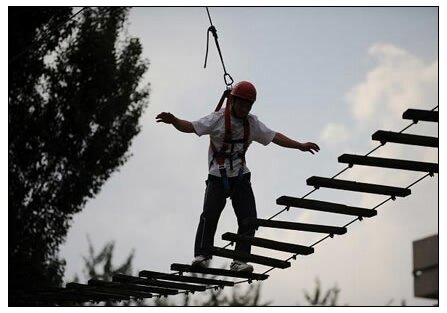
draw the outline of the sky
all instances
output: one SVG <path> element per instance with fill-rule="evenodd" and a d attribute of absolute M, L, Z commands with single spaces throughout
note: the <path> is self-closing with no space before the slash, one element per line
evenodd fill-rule
<path fill-rule="evenodd" d="M 403 7 L 211 7 L 210 13 L 217 32 L 227 70 L 236 81 L 249 80 L 257 86 L 258 98 L 251 112 L 272 129 L 301 142 L 316 142 L 322 150 L 316 155 L 279 147 L 273 143 L 267 146 L 253 143 L 247 155 L 259 218 L 268 218 L 283 209 L 275 201 L 282 195 L 301 197 L 314 188 L 306 185 L 306 179 L 311 176 L 331 177 L 346 167 L 336 161 L 342 153 L 365 154 L 378 145 L 370 136 L 377 130 L 399 131 L 411 123 L 400 118 L 407 107 L 430 110 L 438 105 L 438 8 Z M 169 272 L 171 263 L 189 263 L 193 257 L 193 244 L 203 202 L 207 172 L 208 138 L 178 132 L 170 125 L 154 123 L 159 112 L 171 112 L 180 118 L 193 121 L 212 112 L 225 87 L 222 67 L 213 41 L 210 41 L 207 69 L 203 68 L 209 20 L 204 7 L 137 7 L 130 11 L 127 28 L 128 35 L 140 38 L 143 48 L 143 57 L 149 60 L 150 66 L 143 83 L 150 83 L 151 91 L 148 108 L 141 118 L 142 131 L 134 140 L 129 152 L 133 155 L 104 185 L 98 195 L 89 201 L 83 211 L 75 216 L 60 254 L 67 261 L 65 281 L 70 282 L 77 273 L 82 279 L 83 257 L 88 254 L 88 236 L 98 251 L 108 241 L 115 241 L 115 265 L 120 264 L 134 250 L 134 271 L 147 270 Z M 438 233 L 438 176 L 425 179 L 413 187 L 411 196 L 388 202 L 379 208 L 377 216 L 348 226 L 348 234 L 324 241 L 316 246 L 314 254 L 297 258 L 287 270 L 275 269 L 262 285 L 261 299 L 278 306 L 305 305 L 303 290 L 312 291 L 318 276 L 324 289 L 336 286 L 340 288 L 339 303 L 360 306 L 400 305 L 403 299 L 407 305 L 431 305 L 436 302 L 413 297 L 412 241 Z M 405 187 L 425 174 L 404 171 L 354 166 L 337 178 Z M 388 197 L 345 191 L 320 189 L 307 198 L 371 208 Z M 343 226 L 354 218 L 347 216 L 292 208 L 274 219 L 295 222 Z M 374 156 L 438 162 L 438 149 L 387 144 L 375 152 Z M 325 235 L 261 228 L 256 236 L 309 246 Z M 238 226 L 230 203 L 226 204 L 215 238 L 215 245 L 221 247 L 227 244 L 219 237 L 225 232 L 236 232 Z M 421 122 L 405 132 L 438 137 L 438 126 Z M 286 260 L 290 254 L 253 247 L 252 253 Z M 229 260 L 215 257 L 213 267 L 229 264 Z M 269 268 L 255 264 L 255 271 L 261 273 Z"/>

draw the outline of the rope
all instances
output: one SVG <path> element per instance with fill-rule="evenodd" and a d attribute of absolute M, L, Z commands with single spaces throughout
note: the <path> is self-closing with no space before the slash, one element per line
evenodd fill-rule
<path fill-rule="evenodd" d="M 211 26 L 208 28 L 207 33 L 207 40 L 206 51 L 204 67 L 205 69 L 206 67 L 208 55 L 209 40 L 209 36 L 210 32 L 212 33 L 214 38 L 215 42 L 220 58 L 223 67 L 224 73 L 224 81 L 227 87 L 227 88 L 231 88 L 234 81 L 230 74 L 227 71 L 225 65 L 220 47 L 218 40 L 217 30 L 216 29 L 212 22 L 212 20 L 207 6 L 206 9 L 210 23 Z"/>

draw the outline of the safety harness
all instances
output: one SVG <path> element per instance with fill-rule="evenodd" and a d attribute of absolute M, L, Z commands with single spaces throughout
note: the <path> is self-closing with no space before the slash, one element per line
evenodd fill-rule
<path fill-rule="evenodd" d="M 219 111 L 221 108 L 225 99 L 227 98 L 224 116 L 225 120 L 225 130 L 223 143 L 219 151 L 210 139 L 210 148 L 213 153 L 213 157 L 210 163 L 210 169 L 214 161 L 216 162 L 221 175 L 222 181 L 227 195 L 230 195 L 230 185 L 225 164 L 225 160 L 229 158 L 230 170 L 233 170 L 233 161 L 239 158 L 241 159 L 241 167 L 238 174 L 239 179 L 242 175 L 245 164 L 245 154 L 248 148 L 248 143 L 250 132 L 250 130 L 248 118 L 244 118 L 243 123 L 244 131 L 244 135 L 242 139 L 232 139 L 231 122 L 230 90 L 228 88 L 223 94 L 216 107 L 215 112 Z M 234 154 L 234 144 L 243 143 L 243 148 L 242 152 Z"/>

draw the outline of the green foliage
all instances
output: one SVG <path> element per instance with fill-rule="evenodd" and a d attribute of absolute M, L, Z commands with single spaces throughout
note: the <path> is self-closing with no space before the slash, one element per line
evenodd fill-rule
<path fill-rule="evenodd" d="M 394 298 L 390 299 L 386 304 L 386 306 L 391 306 L 393 304 L 394 300 Z M 400 306 L 406 306 L 406 300 L 404 299 L 402 299 L 400 303 Z"/>
<path fill-rule="evenodd" d="M 85 280 L 96 279 L 107 281 L 112 281 L 113 275 L 118 274 L 132 275 L 132 263 L 134 256 L 134 249 L 122 264 L 116 267 L 113 264 L 113 255 L 115 246 L 115 242 L 113 241 L 106 243 L 100 252 L 96 253 L 94 248 L 89 238 L 88 239 L 89 247 L 88 256 L 83 256 L 84 264 L 83 275 Z M 143 301 L 130 300 L 132 301 L 123 301 L 119 304 L 124 306 L 135 305 L 139 305 Z M 115 306 L 117 302 L 107 301 L 102 303 L 104 306 Z M 77 274 L 72 281 L 79 282 L 80 280 Z"/>
<path fill-rule="evenodd" d="M 314 290 L 313 295 L 310 294 L 306 291 L 304 291 L 304 296 L 310 306 L 337 306 L 338 297 L 340 290 L 336 285 L 328 290 L 324 293 L 321 287 L 320 279 L 316 278 L 316 286 Z"/>
<path fill-rule="evenodd" d="M 114 275 L 119 273 L 129 275 L 131 275 L 132 271 L 132 261 L 134 257 L 134 251 L 131 252 L 124 263 L 117 267 L 114 267 L 112 263 L 114 249 L 115 247 L 115 241 L 107 242 L 100 252 L 95 255 L 95 250 L 89 238 L 88 237 L 89 245 L 89 253 L 87 257 L 83 256 L 84 264 L 84 277 L 90 279 L 99 279 L 107 281 L 111 281 L 113 276 Z"/>
<path fill-rule="evenodd" d="M 224 294 L 222 289 L 216 290 L 211 290 L 208 300 L 204 301 L 200 306 L 266 306 L 270 305 L 273 301 L 270 301 L 263 303 L 260 302 L 261 287 L 261 283 L 254 283 L 247 286 L 246 288 L 239 285 L 232 287 L 230 295 Z"/>
<path fill-rule="evenodd" d="M 261 291 L 261 283 L 254 283 L 243 287 L 239 285 L 232 287 L 227 287 L 224 289 L 219 288 L 217 289 L 211 289 L 203 293 L 204 298 L 198 298 L 192 299 L 190 294 L 183 295 L 182 303 L 178 304 L 168 299 L 170 298 L 157 298 L 151 301 L 153 302 L 148 305 L 159 306 L 175 306 L 179 305 L 184 306 L 268 306 L 273 302 L 271 301 L 261 303 L 260 299 Z M 206 277 L 203 275 L 192 275 L 198 277 Z M 205 276 L 208 278 L 211 276 Z"/>
<path fill-rule="evenodd" d="M 73 216 L 82 210 L 87 200 L 97 194 L 104 183 L 129 157 L 128 152 L 132 139 L 140 132 L 139 119 L 146 106 L 149 93 L 148 86 L 139 87 L 139 83 L 148 66 L 148 62 L 141 59 L 142 47 L 138 39 L 124 37 L 124 24 L 129 9 L 119 7 L 107 8 L 88 8 L 82 12 L 81 18 L 67 21 L 73 12 L 71 8 L 42 7 L 24 8 L 9 7 L 9 34 L 8 106 L 9 112 L 8 126 L 9 206 L 9 273 L 14 279 L 9 279 L 10 305 L 20 304 L 22 294 L 62 285 L 64 261 L 58 258 L 59 245 L 64 241 Z"/>

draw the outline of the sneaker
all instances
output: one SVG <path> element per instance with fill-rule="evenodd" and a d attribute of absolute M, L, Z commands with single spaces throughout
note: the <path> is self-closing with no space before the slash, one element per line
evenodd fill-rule
<path fill-rule="evenodd" d="M 241 261 L 236 260 L 232 262 L 230 266 L 230 270 L 240 272 L 244 272 L 249 273 L 253 272 L 254 269 L 253 266 Z"/>
<path fill-rule="evenodd" d="M 194 258 L 191 264 L 193 266 L 201 267 L 206 268 L 208 268 L 210 264 L 211 258 L 212 257 L 201 255 L 199 255 Z"/>

